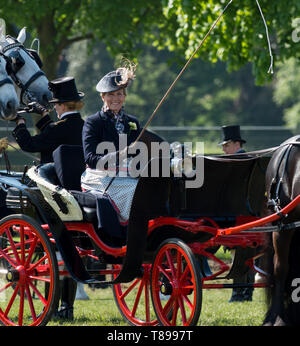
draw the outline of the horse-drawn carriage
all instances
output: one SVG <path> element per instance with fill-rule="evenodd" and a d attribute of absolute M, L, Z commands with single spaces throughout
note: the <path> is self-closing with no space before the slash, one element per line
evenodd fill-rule
<path fill-rule="evenodd" d="M 58 304 L 59 276 L 70 275 L 76 280 L 85 283 L 97 283 L 100 275 L 105 275 L 112 286 L 115 300 L 120 312 L 128 322 L 134 325 L 197 325 L 201 310 L 203 288 L 237 287 L 227 281 L 251 270 L 266 274 L 255 265 L 255 260 L 263 253 L 265 245 L 264 232 L 278 231 L 278 225 L 267 226 L 268 223 L 279 222 L 281 232 L 275 240 L 276 265 L 274 271 L 280 283 L 275 290 L 278 299 L 282 297 L 285 278 L 286 257 L 281 248 L 290 246 L 291 236 L 285 230 L 299 228 L 298 213 L 291 213 L 293 218 L 285 218 L 289 212 L 296 210 L 300 200 L 300 192 L 297 186 L 297 142 L 290 145 L 284 144 L 274 157 L 267 176 L 268 197 L 274 208 L 274 214 L 261 218 L 260 214 L 265 196 L 265 170 L 270 158 L 249 154 L 245 157 L 205 157 L 204 162 L 204 186 L 187 190 L 185 183 L 191 178 L 171 176 L 167 177 L 139 178 L 132 202 L 128 225 L 123 230 L 123 239 L 114 239 L 107 228 L 98 226 L 95 196 L 80 191 L 80 176 L 85 168 L 81 151 L 72 155 L 59 152 L 57 162 L 49 169 L 37 166 L 22 174 L 0 174 L 1 187 L 7 192 L 7 204 L 15 213 L 0 220 L 0 322 L 6 325 L 46 325 Z M 21 102 L 26 104 L 33 99 L 41 104 L 47 100 L 48 82 L 36 59 L 23 45 L 25 34 L 24 29 L 16 40 L 9 37 L 1 49 L 0 87 L 7 89 L 9 98 L 0 99 L 0 116 L 4 119 L 14 118 L 18 102 L 12 86 L 13 81 L 21 92 Z M 231 265 L 226 264 L 215 255 L 214 250 L 221 245 L 236 251 Z M 281 304 L 276 304 L 270 311 L 270 322 L 274 322 L 281 308 Z M 94 263 L 107 264 L 106 270 L 88 266 L 91 259 Z M 287 179 L 290 190 L 282 187 L 282 183 L 288 172 L 292 179 Z M 212 271 L 205 265 L 207 258 L 218 267 Z M 218 279 L 227 280 L 222 283 L 214 281 Z M 284 209 L 280 204 L 280 200 L 284 200 Z M 252 284 L 253 288 L 265 285 Z M 62 161 L 69 167 L 61 166 Z"/>
<path fill-rule="evenodd" d="M 80 190 L 80 177 L 85 167 L 81 147 L 60 146 L 54 156 L 55 164 L 45 169 L 41 166 L 34 166 L 24 175 L 15 177 L 1 174 L 0 183 L 7 191 L 7 206 L 17 212 L 0 221 L 0 321 L 7 325 L 45 325 L 51 317 L 58 302 L 59 276 L 70 275 L 76 280 L 85 283 L 97 283 L 100 275 L 106 275 L 106 279 L 112 286 L 115 301 L 122 315 L 130 324 L 144 326 L 161 325 L 196 325 L 200 316 L 202 301 L 202 288 L 234 287 L 228 280 L 252 270 L 263 273 L 253 262 L 264 252 L 265 238 L 263 232 L 239 231 L 240 225 L 258 222 L 264 196 L 264 174 L 269 158 L 265 157 L 248 156 L 244 159 L 216 157 L 205 157 L 204 162 L 204 186 L 194 189 L 185 188 L 186 177 L 173 177 L 139 178 L 132 203 L 129 221 L 123 239 L 111 237 L 108 229 L 98 228 L 95 196 Z M 231 265 L 225 264 L 212 250 L 221 245 L 236 251 Z M 89 265 L 90 260 L 107 265 L 106 269 L 92 269 Z M 207 270 L 206 259 L 215 263 L 214 270 Z M 223 279 L 223 283 L 215 283 L 215 279 Z M 263 284 L 249 284 L 260 288 Z"/>

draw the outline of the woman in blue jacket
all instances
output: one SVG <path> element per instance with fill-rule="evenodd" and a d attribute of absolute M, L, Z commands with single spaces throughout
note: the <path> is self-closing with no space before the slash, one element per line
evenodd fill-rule
<path fill-rule="evenodd" d="M 83 129 L 83 145 L 85 161 L 89 168 L 95 169 L 100 160 L 107 160 L 107 156 L 102 153 L 97 153 L 97 148 L 100 143 L 105 142 L 110 142 L 114 145 L 116 152 L 107 155 L 116 155 L 119 150 L 119 135 L 123 134 L 127 135 L 127 146 L 134 142 L 140 132 L 140 126 L 136 117 L 135 117 L 124 112 L 124 104 L 126 97 L 126 88 L 134 78 L 134 70 L 131 68 L 120 68 L 105 75 L 99 82 L 96 87 L 103 101 L 103 106 L 100 111 L 88 117 L 85 122 Z"/>

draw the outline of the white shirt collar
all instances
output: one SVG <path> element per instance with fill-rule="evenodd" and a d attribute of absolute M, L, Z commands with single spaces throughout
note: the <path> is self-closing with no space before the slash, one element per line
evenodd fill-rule
<path fill-rule="evenodd" d="M 70 114 L 79 113 L 79 111 L 75 111 L 77 110 L 73 111 L 69 111 L 64 113 L 59 116 L 59 118 L 60 120 L 64 118 L 65 116 Z"/>

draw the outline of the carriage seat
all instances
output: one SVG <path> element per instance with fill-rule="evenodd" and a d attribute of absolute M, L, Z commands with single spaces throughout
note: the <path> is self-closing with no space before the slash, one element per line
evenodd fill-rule
<path fill-rule="evenodd" d="M 53 153 L 54 162 L 39 166 L 28 171 L 31 177 L 37 184 L 46 200 L 54 209 L 62 221 L 83 221 L 92 222 L 96 230 L 102 230 L 112 236 L 120 234 L 122 238 L 126 233 L 127 228 L 120 225 L 117 215 L 109 200 L 105 199 L 98 200 L 94 194 L 80 191 L 81 176 L 85 169 L 83 151 L 81 146 L 60 145 Z"/>
<path fill-rule="evenodd" d="M 63 145 L 56 149 L 53 154 L 54 162 L 30 168 L 28 171 L 28 177 L 37 184 L 38 188 L 46 200 L 58 215 L 62 221 L 92 221 L 96 215 L 96 201 L 94 196 L 80 191 L 80 183 L 81 175 L 85 168 L 82 148 L 78 146 Z"/>
<path fill-rule="evenodd" d="M 85 171 L 86 167 L 82 146 L 76 145 L 60 145 L 53 153 L 54 166 L 55 170 L 55 174 L 58 180 L 58 184 L 70 192 L 75 198 L 83 210 L 84 218 L 87 221 L 94 222 L 97 220 L 96 209 L 96 197 L 92 194 L 88 192 L 81 192 L 81 174 Z"/>
<path fill-rule="evenodd" d="M 67 190 L 74 190 L 81 191 L 81 174 L 86 170 L 86 165 L 84 159 L 83 148 L 78 145 L 60 145 L 53 153 L 53 157 L 55 168 L 56 174 L 58 178 L 60 185 Z"/>

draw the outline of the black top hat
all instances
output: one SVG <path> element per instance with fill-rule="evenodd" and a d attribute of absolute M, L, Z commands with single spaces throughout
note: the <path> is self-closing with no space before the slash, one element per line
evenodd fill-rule
<path fill-rule="evenodd" d="M 236 141 L 243 143 L 246 143 L 246 141 L 241 138 L 240 131 L 240 126 L 238 125 L 233 125 L 231 126 L 222 126 L 223 135 L 223 139 L 222 142 L 219 143 L 219 145 L 223 145 L 231 141 L 237 142 Z"/>
<path fill-rule="evenodd" d="M 50 91 L 52 91 L 53 95 L 53 99 L 52 99 L 47 102 L 52 103 L 62 103 L 72 101 L 78 101 L 84 97 L 84 93 L 82 92 L 78 92 L 77 89 L 74 78 L 72 77 L 63 77 L 51 81 L 48 85 Z"/>
<path fill-rule="evenodd" d="M 122 88 L 126 88 L 129 82 L 122 84 L 122 76 L 120 72 L 116 71 L 112 71 L 107 74 L 100 80 L 96 86 L 96 90 L 101 93 L 112 92 L 118 90 Z"/>

